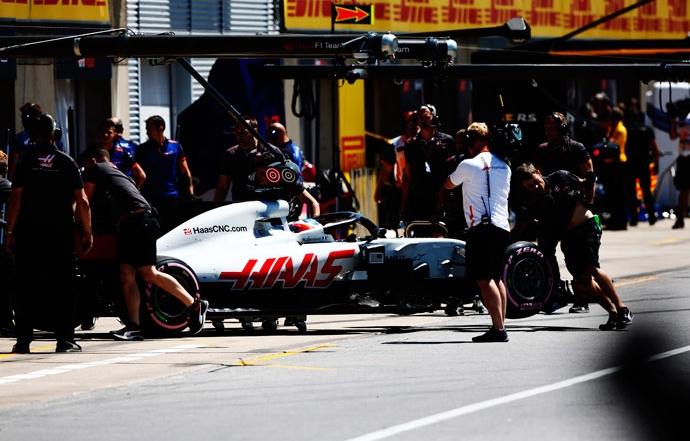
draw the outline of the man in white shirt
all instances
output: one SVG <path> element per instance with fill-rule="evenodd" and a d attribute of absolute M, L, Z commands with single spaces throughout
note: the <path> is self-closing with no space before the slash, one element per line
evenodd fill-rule
<path fill-rule="evenodd" d="M 488 144 L 489 138 L 489 130 L 487 124 L 474 122 L 468 127 L 465 133 L 470 158 L 463 160 L 445 182 L 444 189 L 450 190 L 462 184 L 463 208 L 468 228 L 465 251 L 467 266 L 467 277 L 476 280 L 481 290 L 483 299 L 491 317 L 492 325 L 488 332 L 473 338 L 473 342 L 508 342 L 508 336 L 504 326 L 507 303 L 506 288 L 502 281 L 502 261 L 505 250 L 509 243 L 510 232 L 508 202 L 511 176 L 511 170 L 507 163 L 491 152 Z"/>

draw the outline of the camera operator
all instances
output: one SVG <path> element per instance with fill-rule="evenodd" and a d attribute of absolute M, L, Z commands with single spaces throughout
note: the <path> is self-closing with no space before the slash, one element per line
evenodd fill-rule
<path fill-rule="evenodd" d="M 467 129 L 469 159 L 463 160 L 445 182 L 443 188 L 450 190 L 462 184 L 463 205 L 466 222 L 469 227 L 466 242 L 467 278 L 476 280 L 480 288 L 484 302 L 491 316 L 492 326 L 486 333 L 473 338 L 473 342 L 508 342 L 508 335 L 505 328 L 507 300 L 506 290 L 502 280 L 502 260 L 504 252 L 509 242 L 510 230 L 508 215 L 508 196 L 510 187 L 511 169 L 502 158 L 491 152 L 489 145 L 489 129 L 485 123 L 474 122 Z"/>

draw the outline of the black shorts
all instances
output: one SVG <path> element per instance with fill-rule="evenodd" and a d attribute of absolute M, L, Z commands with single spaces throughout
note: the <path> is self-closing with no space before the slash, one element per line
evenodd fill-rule
<path fill-rule="evenodd" d="M 120 229 L 118 237 L 117 246 L 118 261 L 138 268 L 144 266 L 157 264 L 157 254 L 156 241 L 160 235 L 161 229 L 159 220 L 149 209 L 135 214 L 129 217 L 120 224 Z"/>
<path fill-rule="evenodd" d="M 599 268 L 599 250 L 601 243 L 602 229 L 596 222 L 595 218 L 592 217 L 572 230 L 568 230 L 561 241 L 561 250 L 564 256 L 566 267 L 572 276 L 576 279 L 580 277 L 586 273 L 586 267 L 593 266 Z"/>
<path fill-rule="evenodd" d="M 680 190 L 690 189 L 690 156 L 678 156 L 676 162 L 676 173 L 674 177 L 674 183 L 677 189 Z"/>
<path fill-rule="evenodd" d="M 509 242 L 510 232 L 492 225 L 480 225 L 470 228 L 467 233 L 465 254 L 467 269 L 467 278 L 473 280 L 489 280 L 502 278 L 503 274 L 503 258 Z"/>

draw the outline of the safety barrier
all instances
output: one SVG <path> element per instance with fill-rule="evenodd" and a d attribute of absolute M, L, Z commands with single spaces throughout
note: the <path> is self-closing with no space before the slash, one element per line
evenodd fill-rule
<path fill-rule="evenodd" d="M 378 225 L 378 207 L 374 200 L 374 192 L 376 188 L 377 180 L 377 174 L 375 169 L 367 168 L 356 169 L 346 173 L 346 177 L 349 181 L 354 191 L 359 203 L 359 212 L 370 219 Z"/>

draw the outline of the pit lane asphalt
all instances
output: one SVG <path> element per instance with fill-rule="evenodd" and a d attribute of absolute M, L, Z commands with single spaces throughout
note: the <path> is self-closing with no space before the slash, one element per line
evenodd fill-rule
<path fill-rule="evenodd" d="M 248 334 L 230 322 L 225 336 L 217 336 L 209 323 L 201 336 L 134 342 L 112 342 L 106 332 L 120 326 L 113 318 L 100 319 L 94 330 L 77 333 L 85 352 L 78 354 L 55 354 L 52 340 L 35 341 L 30 355 L 0 354 L 0 439 L 51 439 L 52 432 L 31 424 L 33 414 L 46 415 L 45 427 L 58 427 L 71 432 L 61 407 L 75 415 L 101 405 L 116 412 L 113 421 L 93 415 L 78 434 L 91 429 L 91 436 L 70 439 L 109 439 L 116 431 L 115 421 L 127 425 L 129 408 L 158 417 L 154 410 L 147 408 L 158 403 L 170 414 L 164 420 L 176 428 L 171 416 L 185 417 L 184 407 L 214 406 L 216 380 L 200 378 L 230 372 L 240 380 L 216 406 L 231 406 L 233 414 L 245 416 L 247 424 L 232 417 L 237 437 L 220 438 L 221 429 L 209 430 L 209 439 L 249 439 L 258 433 L 290 439 L 308 429 L 280 432 L 290 425 L 290 417 L 275 426 L 258 429 L 244 426 L 258 423 L 246 412 L 234 408 L 246 402 L 248 411 L 260 412 L 262 399 L 267 413 L 275 415 L 272 404 L 303 425 L 309 424 L 293 410 L 316 400 L 306 395 L 311 380 L 345 395 L 360 394 L 366 406 L 378 406 L 366 393 L 375 393 L 386 406 L 396 406 L 370 377 L 386 383 L 389 393 L 402 397 L 411 393 L 393 389 L 396 379 L 410 387 L 411 376 L 420 375 L 418 388 L 411 392 L 427 405 L 415 410 L 405 408 L 401 418 L 385 424 L 364 420 L 362 430 L 338 430 L 338 436 L 308 436 L 300 439 L 355 439 L 356 434 L 372 434 L 383 427 L 395 427 L 394 423 L 416 421 L 423 416 L 442 415 L 444 410 L 466 411 L 465 398 L 472 403 L 486 403 L 486 397 L 507 396 L 516 386 L 502 376 L 516 376 L 505 367 L 494 365 L 496 357 L 511 355 L 509 359 L 536 358 L 525 365 L 516 362 L 516 369 L 538 370 L 540 365 L 560 364 L 550 359 L 556 350 L 563 359 L 562 373 L 598 372 L 613 365 L 606 357 L 598 361 L 579 359 L 584 346 L 596 359 L 619 340 L 631 340 L 632 332 L 601 333 L 595 329 L 605 318 L 601 309 L 593 305 L 591 314 L 554 314 L 507 322 L 512 341 L 506 345 L 463 345 L 486 326 L 489 317 L 477 314 L 452 319 L 439 312 L 412 316 L 309 316 L 307 334 L 281 327 L 276 335 Z M 652 293 L 664 274 L 687 268 L 690 230 L 671 230 L 672 221 L 661 221 L 652 227 L 644 223 L 624 231 L 604 231 L 601 253 L 602 268 L 615 280 L 620 293 L 638 315 L 632 330 L 643 329 L 646 314 L 659 314 L 654 308 L 685 313 L 685 326 L 664 350 L 687 346 L 687 304 L 682 297 Z M 573 422 L 559 420 L 560 426 L 585 439 L 641 439 L 635 436 L 612 437 L 620 423 L 603 432 L 593 431 L 594 422 L 575 409 L 571 409 Z M 445 359 L 466 375 L 456 375 L 448 388 L 465 397 L 454 405 L 428 402 L 423 395 L 444 393 L 429 377 L 451 368 L 437 358 Z M 314 380 L 313 373 L 345 370 L 344 364 L 356 369 L 361 364 L 389 371 L 389 378 L 360 371 L 362 386 L 350 379 Z M 555 384 L 561 377 L 554 368 L 537 380 L 531 377 L 521 387 Z M 303 383 L 290 385 L 284 371 L 303 371 Z M 157 427 L 174 440 L 191 437 L 186 428 L 178 428 L 178 433 Z M 198 401 L 185 384 L 194 384 L 210 401 Z M 608 401 L 596 387 L 588 386 L 583 395 Z M 234 370 L 238 367 L 272 367 L 274 372 L 263 375 L 255 370 Z M 9 351 L 14 340 L 0 338 L 0 351 Z M 145 423 L 134 417 L 136 429 L 145 434 Z M 393 439 L 423 439 L 403 432 Z M 320 415 L 343 424 L 343 415 Z M 542 348 L 555 338 L 564 340 L 561 345 Z M 457 439 L 457 435 L 440 433 L 435 439 Z M 688 292 L 681 285 L 668 288 L 672 293 Z M 336 382 L 349 383 L 352 391 L 338 389 Z M 330 406 L 328 400 L 317 399 L 325 410 Z M 319 430 L 337 430 L 332 422 Z M 395 347 L 405 351 L 391 359 Z M 575 439 L 558 431 L 558 439 Z M 540 411 L 549 415 L 554 412 L 544 405 Z M 354 396 L 348 405 L 356 407 L 359 400 Z M 181 407 L 177 410 L 169 405 L 170 398 Z M 325 354 L 343 364 L 322 359 Z M 555 432 L 546 432 L 546 439 L 554 439 Z M 490 428 L 484 428 L 488 439 L 492 439 Z M 201 421 L 189 426 L 200 430 Z M 446 332 L 455 332 L 448 338 L 440 338 Z M 458 358 L 458 350 L 468 352 L 462 357 Z M 142 401 L 134 405 L 132 400 L 135 396 Z M 97 423 L 104 433 L 95 433 Z M 482 439 L 478 431 L 472 439 Z"/>

